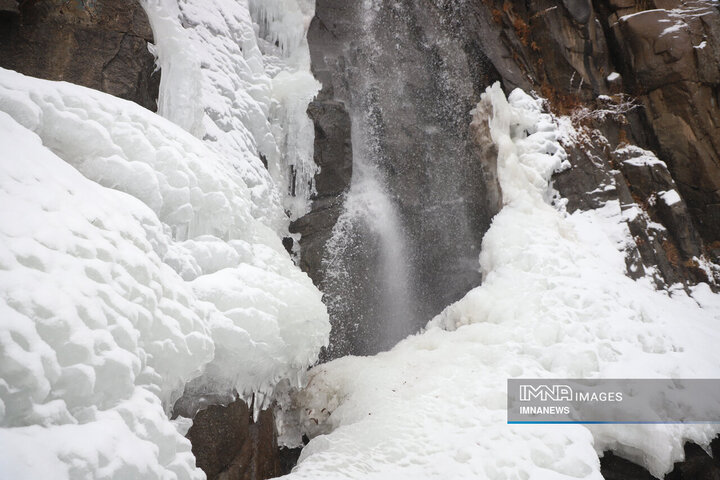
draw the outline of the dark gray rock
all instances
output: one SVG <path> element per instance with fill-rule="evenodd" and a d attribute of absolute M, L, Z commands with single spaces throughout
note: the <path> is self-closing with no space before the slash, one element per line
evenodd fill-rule
<path fill-rule="evenodd" d="M 563 4 L 573 19 L 580 24 L 585 24 L 591 17 L 593 12 L 590 0 L 563 0 Z"/>
<path fill-rule="evenodd" d="M 18 1 L 16 0 L 0 0 L 0 14 L 7 15 L 5 16 L 15 15 L 20 13 Z"/>
<path fill-rule="evenodd" d="M 342 210 L 343 196 L 350 187 L 352 172 L 352 151 L 350 118 L 344 104 L 339 102 L 320 95 L 318 100 L 311 102 L 308 108 L 308 114 L 315 124 L 314 159 L 320 170 L 315 179 L 317 193 L 312 200 L 311 212 L 303 217 L 293 222 L 290 227 L 291 233 L 301 233 L 300 246 L 301 252 L 300 267 L 307 272 L 316 285 L 321 285 L 323 279 L 321 269 L 325 246 L 330 237 L 334 226 Z"/>

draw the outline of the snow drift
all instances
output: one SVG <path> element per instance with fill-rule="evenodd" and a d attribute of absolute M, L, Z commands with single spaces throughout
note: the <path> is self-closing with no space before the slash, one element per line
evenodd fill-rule
<path fill-rule="evenodd" d="M 505 203 L 484 239 L 480 261 L 484 282 L 429 323 L 425 332 L 406 339 L 390 351 L 371 357 L 346 357 L 312 369 L 308 387 L 296 398 L 297 416 L 312 437 L 290 479 L 313 478 L 399 479 L 438 478 L 468 479 L 569 478 L 601 479 L 598 455 L 608 449 L 645 466 L 659 477 L 683 457 L 683 442 L 690 440 L 706 446 L 720 430 L 718 425 L 555 425 L 506 425 L 506 378 L 529 378 L 717 378 L 720 374 L 718 297 L 702 284 L 690 296 L 681 289 L 655 291 L 649 278 L 633 281 L 625 275 L 624 249 L 632 242 L 617 201 L 596 210 L 568 215 L 548 182 L 553 172 L 563 167 L 566 155 L 560 142 L 571 134 L 568 122 L 542 113 L 541 102 L 516 89 L 507 100 L 497 84 L 487 90 L 475 112 L 474 122 L 489 122 L 493 140 L 498 148 L 498 173 Z"/>
<path fill-rule="evenodd" d="M 278 382 L 288 381 L 296 386 L 303 370 L 315 360 L 329 333 L 327 312 L 309 278 L 295 267 L 272 228 L 255 217 L 254 194 L 237 166 L 250 160 L 238 155 L 229 160 L 174 124 L 131 103 L 92 90 L 60 82 L 38 80 L 0 69 L 0 231 L 0 427 L 0 471 L 9 478 L 204 478 L 195 467 L 189 444 L 167 418 L 174 402 L 192 379 L 195 392 L 226 394 L 233 389 L 246 396 L 253 392 L 269 395 Z"/>

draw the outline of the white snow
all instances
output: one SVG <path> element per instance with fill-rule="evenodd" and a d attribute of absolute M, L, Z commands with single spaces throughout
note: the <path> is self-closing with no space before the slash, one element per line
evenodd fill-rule
<path fill-rule="evenodd" d="M 304 112 L 320 86 L 310 72 L 310 56 L 305 35 L 314 11 L 314 2 L 307 0 L 271 0 L 258 2 L 245 0 L 143 0 L 155 34 L 158 63 L 162 70 L 159 113 L 215 147 L 228 158 L 244 159 L 236 164 L 253 196 L 253 215 L 280 232 L 287 230 L 286 209 L 294 219 L 307 212 L 317 170 L 313 157 L 313 124 Z M 278 189 L 269 189 L 271 176 Z M 262 164 L 260 154 L 267 160 L 267 170 Z"/>
<path fill-rule="evenodd" d="M 681 198 L 676 190 L 668 190 L 670 191 L 659 192 L 658 194 L 667 206 L 671 206 L 681 202 Z"/>
<path fill-rule="evenodd" d="M 649 15 L 655 18 L 658 24 L 672 23 L 672 25 L 663 29 L 658 36 L 659 37 L 688 28 L 688 19 L 695 17 L 703 17 L 707 15 L 713 15 L 714 6 L 711 4 L 718 0 L 709 1 L 687 2 L 679 3 L 676 8 L 668 9 L 653 9 L 645 10 L 622 16 L 618 20 L 619 23 L 627 22 L 632 18 L 638 16 L 645 16 Z"/>
<path fill-rule="evenodd" d="M 242 395 L 270 395 L 279 381 L 298 385 L 301 375 L 327 341 L 330 323 L 319 292 L 291 261 L 275 231 L 254 216 L 253 195 L 236 167 L 249 159 L 236 156 L 230 161 L 178 126 L 130 102 L 68 83 L 43 81 L 0 69 L 0 254 L 0 450 L 0 471 L 11 478 L 205 478 L 195 466 L 189 444 L 179 433 L 188 422 L 169 422 L 168 413 L 188 382 L 220 395 L 235 389 Z"/>
<path fill-rule="evenodd" d="M 687 26 L 683 24 L 679 23 L 676 23 L 671 26 L 666 28 L 660 33 L 660 37 L 664 36 L 668 34 L 678 32 L 684 28 L 687 28 Z"/>
<path fill-rule="evenodd" d="M 570 215 L 551 206 L 550 176 L 566 157 L 560 144 L 561 130 L 550 115 L 541 113 L 541 102 L 516 89 L 507 100 L 497 84 L 486 91 L 481 102 L 492 105 L 491 132 L 499 150 L 498 171 L 505 204 L 485 236 L 480 261 L 484 283 L 430 322 L 426 331 L 403 341 L 392 350 L 372 357 L 345 357 L 312 369 L 308 387 L 298 395 L 296 413 L 312 437 L 290 479 L 391 479 L 447 478 L 460 479 L 571 478 L 600 479 L 598 454 L 608 449 L 645 466 L 657 477 L 667 472 L 683 454 L 682 443 L 689 440 L 705 445 L 720 431 L 719 425 L 656 425 L 554 426 L 506 425 L 506 378 L 555 378 L 602 377 L 615 378 L 717 378 L 720 373 L 718 320 L 720 300 L 706 288 L 697 287 L 698 302 L 677 288 L 672 293 L 654 290 L 648 277 L 635 281 L 625 276 L 623 246 L 632 241 L 616 201 L 597 210 Z"/>
<path fill-rule="evenodd" d="M 645 150 L 634 145 L 626 145 L 615 150 L 617 154 L 624 155 L 633 155 L 633 157 L 623 161 L 625 163 L 635 166 L 651 166 L 656 165 L 667 169 L 667 164 L 661 160 L 651 151 Z"/>
<path fill-rule="evenodd" d="M 616 72 L 613 72 L 607 76 L 607 81 L 612 82 L 620 78 L 620 74 Z"/>
<path fill-rule="evenodd" d="M 653 14 L 661 12 L 665 13 L 668 11 L 664 9 L 647 9 L 649 10 L 644 10 L 630 14 L 624 15 L 619 18 L 620 23 L 621 22 L 627 22 L 630 18 L 641 15 Z"/>

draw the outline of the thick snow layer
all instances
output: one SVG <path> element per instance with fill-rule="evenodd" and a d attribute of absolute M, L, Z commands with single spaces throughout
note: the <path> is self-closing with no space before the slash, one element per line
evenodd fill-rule
<path fill-rule="evenodd" d="M 286 230 L 288 221 L 282 207 L 295 219 L 307 212 L 317 170 L 313 157 L 314 126 L 305 113 L 307 106 L 320 88 L 310 72 L 309 52 L 305 35 L 314 11 L 314 1 L 304 0 L 144 0 L 144 6 L 150 19 L 156 39 L 155 52 L 162 70 L 159 113 L 214 146 L 228 158 L 242 158 L 236 165 L 252 193 L 255 216 L 280 232 Z M 268 188 L 275 181 L 277 189 Z"/>
<path fill-rule="evenodd" d="M 299 374 L 317 358 L 320 347 L 326 343 L 330 325 L 320 293 L 292 262 L 274 231 L 253 216 L 252 195 L 235 166 L 240 159 L 229 162 L 184 130 L 135 104 L 75 85 L 34 79 L 0 68 L 0 274 L 0 464 L 0 473 L 10 478 L 204 478 L 195 467 L 190 448 L 167 415 L 189 380 L 207 392 L 222 394 L 233 388 L 242 394 L 271 393 L 275 384 L 284 380 L 297 385 Z"/>
<path fill-rule="evenodd" d="M 484 239 L 480 261 L 484 282 L 429 323 L 425 332 L 404 340 L 391 351 L 371 357 L 346 357 L 312 369 L 308 387 L 296 397 L 298 414 L 312 438 L 290 478 L 416 479 L 421 478 L 486 479 L 600 479 L 598 454 L 609 449 L 645 466 L 655 475 L 666 473 L 683 454 L 682 443 L 688 439 L 706 446 L 720 429 L 718 425 L 506 425 L 506 378 L 561 378 L 606 377 L 610 378 L 681 377 L 717 378 L 720 373 L 719 330 L 720 300 L 706 288 L 696 287 L 697 301 L 680 290 L 671 295 L 653 289 L 650 279 L 634 281 L 625 276 L 624 245 L 631 240 L 617 204 L 571 215 L 551 206 L 550 174 L 566 160 L 560 142 L 563 130 L 550 115 L 541 113 L 541 103 L 516 89 L 507 100 L 497 84 L 485 92 L 474 121 L 486 121 L 481 112 L 492 112 L 489 120 L 493 139 L 498 147 L 498 171 L 505 204 Z"/>

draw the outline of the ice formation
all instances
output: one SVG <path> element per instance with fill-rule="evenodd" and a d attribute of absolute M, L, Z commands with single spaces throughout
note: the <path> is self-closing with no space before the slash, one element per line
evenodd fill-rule
<path fill-rule="evenodd" d="M 236 167 L 248 159 L 236 156 L 230 160 L 174 124 L 134 104 L 83 87 L 35 79 L 0 68 L 0 308 L 0 473 L 7 478 L 205 478 L 195 466 L 190 446 L 167 416 L 188 381 L 213 392 L 270 393 L 277 383 L 286 380 L 297 385 L 298 375 L 315 359 L 329 332 L 327 313 L 317 288 L 291 261 L 275 231 L 255 217 L 254 193 Z"/>
<path fill-rule="evenodd" d="M 313 157 L 313 124 L 304 112 L 320 87 L 310 72 L 310 55 L 305 35 L 314 11 L 314 2 L 307 0 L 143 0 L 156 37 L 155 53 L 162 71 L 159 113 L 215 147 L 228 158 L 243 159 L 236 164 L 253 196 L 255 216 L 280 232 L 288 228 L 284 208 L 294 219 L 307 212 L 317 169 Z M 270 176 L 279 189 L 268 189 Z"/>
<path fill-rule="evenodd" d="M 299 418 L 312 437 L 290 479 L 355 478 L 359 479 L 442 478 L 465 479 L 569 478 L 601 479 L 598 455 L 609 449 L 646 467 L 659 477 L 683 457 L 683 442 L 690 440 L 706 446 L 720 430 L 719 425 L 506 425 L 506 378 L 575 378 L 717 378 L 720 373 L 718 321 L 720 300 L 702 283 L 690 297 L 684 290 L 656 291 L 648 277 L 635 281 L 625 275 L 624 250 L 632 241 L 617 202 L 610 202 L 598 210 L 566 214 L 549 183 L 551 173 L 562 166 L 566 156 L 560 142 L 569 135 L 569 124 L 542 112 L 541 102 L 517 89 L 506 99 L 498 84 L 486 90 L 473 121 L 489 121 L 492 136 L 499 149 L 498 170 L 504 204 L 484 239 L 480 260 L 484 283 L 430 322 L 425 332 L 406 339 L 390 351 L 371 357 L 345 357 L 312 369 L 308 387 L 297 397 Z"/>

